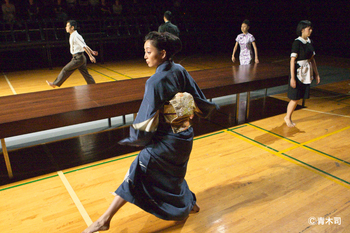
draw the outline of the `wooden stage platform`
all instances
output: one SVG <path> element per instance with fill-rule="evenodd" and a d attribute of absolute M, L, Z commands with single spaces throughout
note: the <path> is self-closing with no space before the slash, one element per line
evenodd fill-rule
<path fill-rule="evenodd" d="M 9 177 L 13 177 L 10 159 L 6 147 L 5 138 L 18 135 L 87 122 L 110 118 L 118 116 L 123 116 L 137 113 L 143 97 L 145 83 L 148 77 L 116 82 L 98 83 L 94 85 L 84 85 L 76 87 L 64 88 L 57 88 L 52 91 L 46 91 L 7 96 L 0 98 L 0 129 L 0 137 Z M 236 100 L 235 122 L 238 122 L 240 104 L 239 93 L 247 93 L 245 116 L 244 123 L 249 116 L 250 98 L 250 92 L 262 89 L 284 85 L 288 80 L 288 68 L 285 66 L 281 66 L 269 63 L 258 64 L 242 66 L 230 66 L 222 68 L 196 71 L 189 72 L 208 99 L 237 94 Z"/>
<path fill-rule="evenodd" d="M 201 211 L 183 222 L 163 221 L 130 204 L 125 205 L 114 218 L 109 232 L 288 232 L 349 232 L 350 197 L 350 100 L 349 59 L 325 58 L 316 60 L 321 71 L 321 78 L 333 80 L 343 76 L 340 80 L 323 84 L 312 88 L 311 95 L 304 108 L 299 107 L 293 116 L 296 126 L 288 129 L 283 120 L 288 99 L 285 93 L 275 94 L 266 98 L 264 103 L 263 98 L 251 100 L 249 123 L 235 124 L 235 112 L 232 105 L 222 106 L 221 110 L 209 120 L 196 120 L 194 126 L 196 136 L 186 178 L 191 190 L 196 194 Z M 117 141 L 127 136 L 128 129 L 122 127 L 40 144 L 10 151 L 12 165 L 16 175 L 12 180 L 8 178 L 3 158 L 0 159 L 0 208 L 1 228 L 6 232 L 80 232 L 106 210 L 113 198 L 111 194 L 122 181 L 130 164 L 138 153 L 137 148 L 116 145 Z M 37 91 L 49 90 L 45 83 L 45 79 L 53 80 L 59 69 L 26 73 L 35 80 L 20 78 L 24 74 L 20 72 L 8 73 L 4 74 L 17 93 L 25 93 L 25 89 L 33 85 L 32 90 Z M 137 78 L 134 73 L 136 61 L 124 64 L 123 70 L 116 65 L 106 68 L 89 64 L 90 69 L 98 81 L 119 77 L 123 79 Z M 209 56 L 178 60 L 190 71 L 220 69 L 230 64 L 225 58 Z M 74 74 L 65 84 L 72 87 L 84 84 L 80 74 Z M 261 58 L 261 61 L 288 66 L 288 60 L 277 57 Z M 11 89 L 5 89 L 6 82 L 0 80 L 1 93 L 11 94 Z M 139 67 L 140 78 L 151 74 L 150 70 Z"/>

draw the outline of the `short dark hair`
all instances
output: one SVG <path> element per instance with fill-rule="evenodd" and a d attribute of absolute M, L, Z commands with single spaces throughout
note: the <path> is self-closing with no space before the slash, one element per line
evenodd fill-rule
<path fill-rule="evenodd" d="M 164 17 L 169 21 L 171 21 L 172 17 L 172 13 L 170 11 L 166 11 L 164 14 Z"/>
<path fill-rule="evenodd" d="M 296 34 L 299 36 L 303 35 L 302 34 L 302 29 L 304 29 L 308 27 L 311 27 L 312 29 L 312 23 L 308 20 L 303 20 L 299 22 L 296 30 Z"/>
<path fill-rule="evenodd" d="M 164 32 L 160 33 L 160 32 L 153 31 L 148 33 L 145 37 L 145 41 L 150 40 L 152 45 L 160 51 L 165 50 L 167 59 L 172 60 L 173 56 L 180 51 L 181 51 L 182 47 L 182 43 L 180 39 L 176 36 L 168 32 Z"/>
<path fill-rule="evenodd" d="M 73 20 L 68 20 L 67 23 L 68 23 L 73 27 L 74 27 L 75 30 L 77 30 L 77 25 L 78 27 L 77 21 Z"/>
<path fill-rule="evenodd" d="M 245 24 L 250 27 L 250 21 L 247 19 L 246 19 L 241 23 L 244 24 Z"/>

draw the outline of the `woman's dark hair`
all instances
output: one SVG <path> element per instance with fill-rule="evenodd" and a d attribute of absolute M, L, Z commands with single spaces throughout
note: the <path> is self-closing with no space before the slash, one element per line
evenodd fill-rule
<path fill-rule="evenodd" d="M 160 51 L 165 50 L 166 52 L 167 59 L 171 60 L 175 54 L 182 50 L 182 43 L 180 39 L 176 36 L 168 32 L 158 33 L 160 32 L 153 31 L 148 33 L 145 37 L 145 41 L 150 40 L 152 45 Z"/>
<path fill-rule="evenodd" d="M 250 21 L 247 19 L 246 19 L 241 23 L 244 24 L 245 24 L 250 27 Z"/>
<path fill-rule="evenodd" d="M 302 35 L 302 29 L 304 29 L 308 27 L 311 27 L 312 29 L 312 23 L 308 20 L 304 20 L 300 21 L 297 27 L 296 32 L 297 35 L 300 36 Z"/>

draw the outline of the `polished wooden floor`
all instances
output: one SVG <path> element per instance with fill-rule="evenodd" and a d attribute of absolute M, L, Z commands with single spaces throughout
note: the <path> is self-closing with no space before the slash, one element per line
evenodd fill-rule
<path fill-rule="evenodd" d="M 230 107 L 225 107 L 209 121 L 197 121 L 195 131 L 197 132 L 186 178 L 191 190 L 196 194 L 201 210 L 198 214 L 192 215 L 184 222 L 163 221 L 127 203 L 115 217 L 108 232 L 253 232 L 350 232 L 350 100 L 349 59 L 324 57 L 317 60 L 321 75 L 334 77 L 345 76 L 342 80 L 313 87 L 305 108 L 298 107 L 293 116 L 297 127 L 288 129 L 283 120 L 287 99 L 285 93 L 270 96 L 264 106 L 261 100 L 253 101 L 251 107 L 252 118 L 249 123 L 233 125 Z M 112 129 L 104 132 L 85 135 L 65 140 L 65 148 L 61 140 L 8 152 L 16 170 L 38 175 L 28 179 L 14 180 L 0 186 L 0 226 L 3 232 L 80 232 L 103 213 L 113 199 L 111 193 L 117 188 L 138 152 L 112 143 L 127 135 L 127 129 Z M 4 73 L 0 81 L 0 96 L 50 89 L 44 80 L 54 80 L 61 68 L 57 67 L 52 70 L 47 69 Z M 89 64 L 89 70 L 97 82 L 103 82 L 142 77 L 152 75 L 155 69 L 146 68 L 143 59 L 115 63 Z M 183 57 L 177 60 L 189 70 L 217 68 L 233 64 L 224 56 L 199 56 Z M 84 80 L 76 71 L 62 87 L 84 85 Z M 261 61 L 282 63 L 288 65 L 289 61 L 281 56 L 261 57 Z M 1 179 L 6 180 L 5 167 L 1 159 Z M 46 160 L 51 160 L 51 169 L 47 164 Z"/>

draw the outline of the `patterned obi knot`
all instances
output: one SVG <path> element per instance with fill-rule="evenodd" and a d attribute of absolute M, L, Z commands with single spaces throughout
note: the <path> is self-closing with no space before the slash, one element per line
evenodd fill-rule
<path fill-rule="evenodd" d="M 192 119 L 196 110 L 196 106 L 192 95 L 186 92 L 180 93 L 179 91 L 169 102 L 169 104 L 165 104 L 164 106 L 163 113 L 166 123 L 170 124 L 174 133 L 178 133 L 186 130 L 191 126 L 190 119 Z"/>

